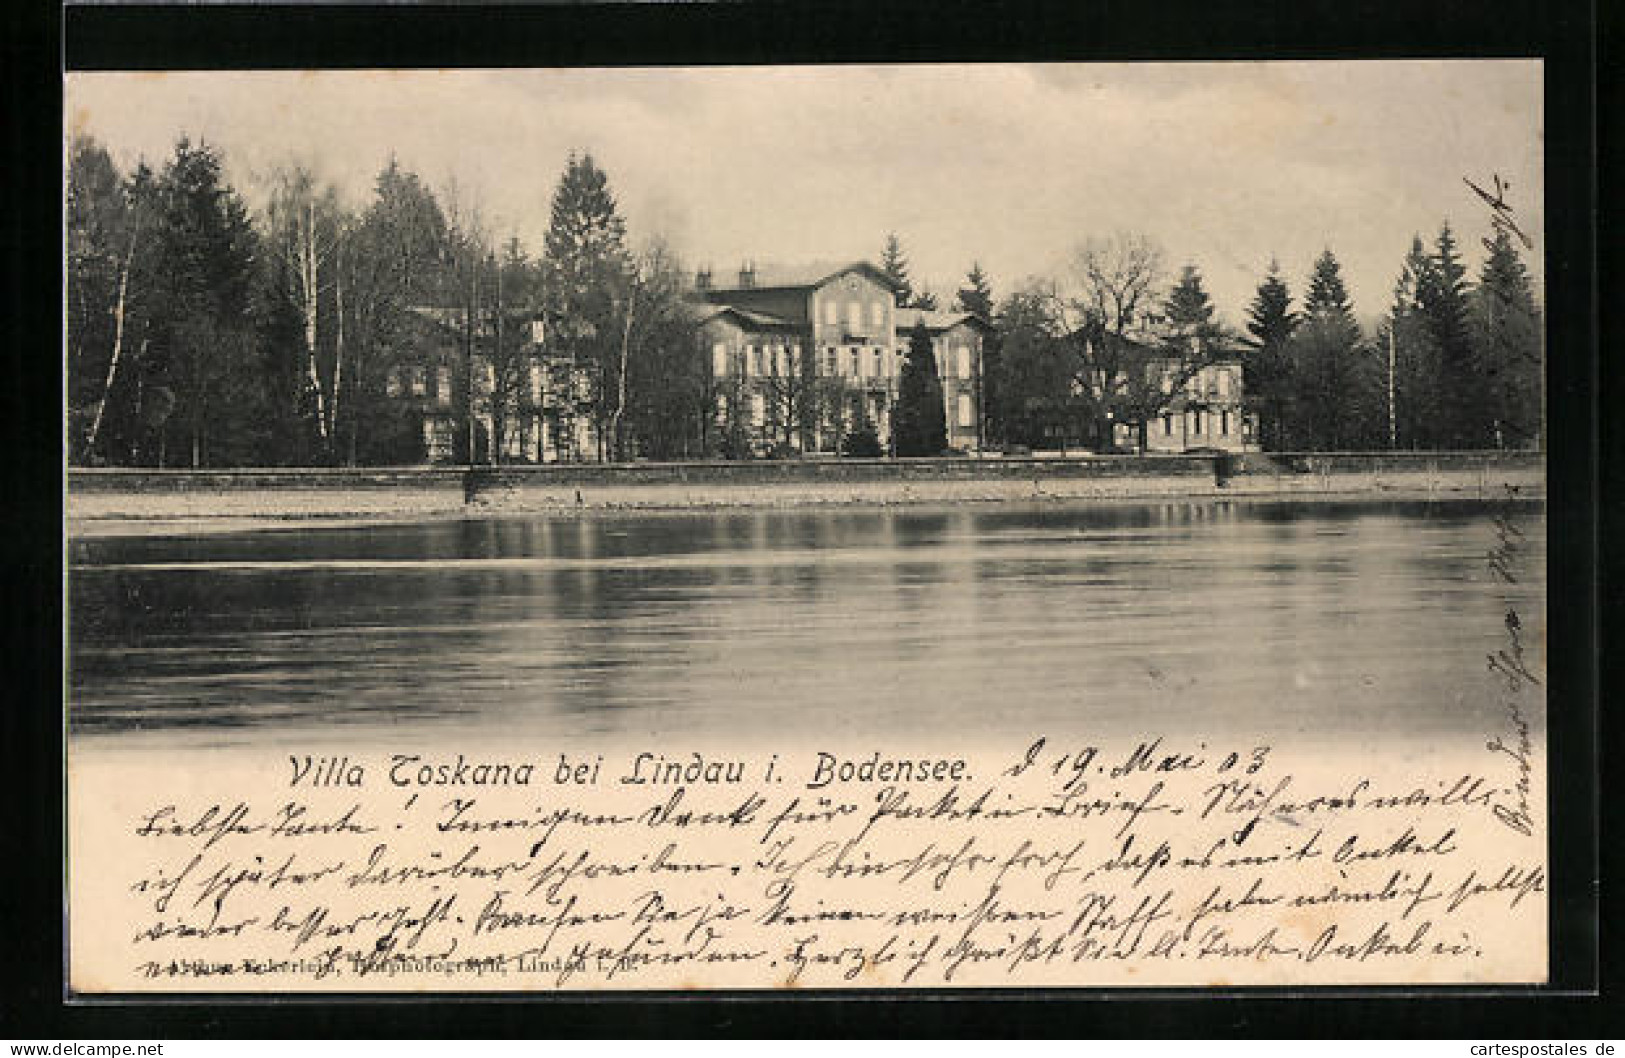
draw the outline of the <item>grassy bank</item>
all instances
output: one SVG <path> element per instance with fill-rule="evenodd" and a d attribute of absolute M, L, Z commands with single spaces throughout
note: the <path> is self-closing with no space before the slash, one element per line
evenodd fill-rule
<path fill-rule="evenodd" d="M 1511 486 L 1525 496 L 1544 493 L 1544 461 L 1538 454 L 1450 453 L 1421 455 L 1249 455 L 1235 459 L 1208 456 L 910 460 L 724 464 L 716 463 L 597 465 L 523 467 L 190 471 L 74 470 L 69 472 L 66 511 L 70 533 L 240 528 L 266 524 L 590 511 L 1075 501 L 1181 497 L 1264 496 L 1497 496 Z"/>

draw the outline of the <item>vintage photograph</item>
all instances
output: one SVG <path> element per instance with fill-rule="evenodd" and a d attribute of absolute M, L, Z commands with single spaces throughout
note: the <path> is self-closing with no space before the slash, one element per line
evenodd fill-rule
<path fill-rule="evenodd" d="M 1546 979 L 1543 67 L 1535 60 L 68 73 L 63 114 L 70 988 L 78 992 L 1527 983 Z"/>

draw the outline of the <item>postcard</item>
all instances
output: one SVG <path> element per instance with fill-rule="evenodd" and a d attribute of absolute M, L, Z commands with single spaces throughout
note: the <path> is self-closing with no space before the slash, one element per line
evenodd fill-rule
<path fill-rule="evenodd" d="M 67 988 L 75 995 L 1540 984 L 1549 980 L 1543 101 L 1540 61 L 1433 60 L 68 73 L 65 83 Z"/>

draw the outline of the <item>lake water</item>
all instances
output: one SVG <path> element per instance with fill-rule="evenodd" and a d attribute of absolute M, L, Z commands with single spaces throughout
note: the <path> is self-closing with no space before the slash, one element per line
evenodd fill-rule
<path fill-rule="evenodd" d="M 1506 609 L 1518 611 L 1529 642 L 1543 643 L 1545 534 L 1539 503 L 1207 500 L 1058 506 L 800 510 L 494 519 L 79 540 L 69 543 L 70 721 L 76 738 L 256 742 L 323 734 L 431 737 L 681 736 L 1010 731 L 1182 732 L 1244 729 L 1296 737 L 1408 739 L 1494 727 L 1501 710 L 1485 676 L 1485 655 L 1506 644 Z M 1521 533 L 1516 586 L 1493 577 L 1486 558 L 1508 534 L 1497 515 Z"/>

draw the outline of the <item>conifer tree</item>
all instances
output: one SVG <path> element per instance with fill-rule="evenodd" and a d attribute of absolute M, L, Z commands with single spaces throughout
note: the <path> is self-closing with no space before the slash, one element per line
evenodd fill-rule
<path fill-rule="evenodd" d="M 1476 369 L 1469 330 L 1469 308 L 1465 266 L 1461 262 L 1453 234 L 1447 222 L 1440 228 L 1429 268 L 1418 288 L 1419 308 L 1438 353 L 1440 442 L 1445 446 L 1455 448 L 1482 447 L 1490 442 L 1488 400 Z"/>
<path fill-rule="evenodd" d="M 246 465 L 260 460 L 268 447 L 266 435 L 271 418 L 267 405 L 268 379 L 249 320 L 257 270 L 257 239 L 242 198 L 223 180 L 221 156 L 210 145 L 182 138 L 158 180 L 155 273 L 162 278 L 151 316 L 151 346 L 143 379 L 143 396 L 174 408 L 161 425 L 154 421 L 159 460 L 171 465 L 210 466 Z"/>
<path fill-rule="evenodd" d="M 929 331 L 921 324 L 909 333 L 909 346 L 900 376 L 898 401 L 893 416 L 893 447 L 898 456 L 934 456 L 942 453 L 947 445 L 944 397 Z"/>
<path fill-rule="evenodd" d="M 994 316 L 995 304 L 991 283 L 978 262 L 974 262 L 966 277 L 966 285 L 959 290 L 957 296 L 957 304 L 960 310 L 977 316 L 984 321 L 992 322 Z"/>
<path fill-rule="evenodd" d="M 1214 322 L 1214 309 L 1204 286 L 1199 272 L 1194 265 L 1185 265 L 1179 278 L 1171 289 L 1164 305 L 1164 311 L 1170 325 L 1180 334 L 1200 334 L 1211 328 Z"/>
<path fill-rule="evenodd" d="M 601 450 L 607 441 L 606 430 L 620 404 L 619 352 L 630 301 L 630 261 L 625 242 L 625 226 L 605 175 L 589 154 L 571 155 L 552 198 L 550 227 L 545 238 L 548 306 L 557 323 L 556 332 L 559 345 L 588 371 L 593 386 L 592 403 Z"/>
<path fill-rule="evenodd" d="M 1440 446 L 1442 435 L 1439 353 L 1421 306 L 1422 291 L 1436 284 L 1435 265 L 1419 236 L 1415 236 L 1395 286 L 1393 302 L 1379 338 L 1379 352 L 1386 359 L 1391 356 L 1393 367 L 1393 440 L 1396 447 L 1411 449 L 1430 449 Z"/>
<path fill-rule="evenodd" d="M 1492 238 L 1485 240 L 1487 254 L 1472 301 L 1472 326 L 1478 372 L 1483 381 L 1484 398 L 1493 440 L 1498 448 L 1538 443 L 1542 436 L 1542 321 L 1532 282 L 1509 232 L 1498 226 Z"/>
<path fill-rule="evenodd" d="M 1362 391 L 1369 380 L 1363 378 L 1358 361 L 1360 334 L 1341 274 L 1340 264 L 1328 248 L 1315 261 L 1305 305 L 1305 318 L 1292 337 L 1291 352 L 1293 442 L 1319 450 L 1335 450 L 1357 444 L 1362 434 L 1362 416 L 1368 412 Z"/>
<path fill-rule="evenodd" d="M 913 302 L 914 291 L 908 275 L 908 263 L 899 238 L 896 233 L 892 232 L 887 234 L 881 260 L 882 269 L 894 285 L 897 306 L 908 306 Z"/>
<path fill-rule="evenodd" d="M 1248 311 L 1249 352 L 1243 360 L 1244 386 L 1247 402 L 1259 417 L 1260 441 L 1265 449 L 1284 450 L 1291 446 L 1285 429 L 1290 418 L 1291 362 L 1288 352 L 1289 342 L 1299 323 L 1299 316 L 1292 308 L 1289 288 L 1280 274 L 1278 262 L 1272 259 L 1268 273 L 1256 289 L 1255 297 Z"/>

